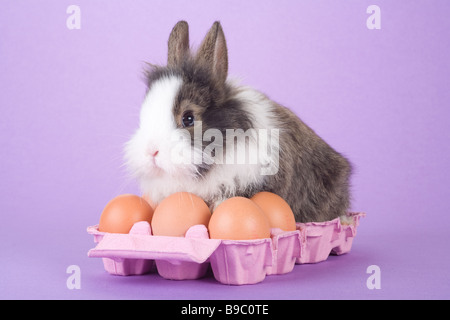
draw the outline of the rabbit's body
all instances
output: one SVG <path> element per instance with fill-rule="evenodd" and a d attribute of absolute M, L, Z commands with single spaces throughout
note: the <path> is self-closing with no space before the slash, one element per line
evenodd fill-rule
<path fill-rule="evenodd" d="M 240 86 L 226 79 L 228 67 L 226 43 L 220 24 L 216 22 L 208 33 L 196 55 L 190 53 L 187 22 L 179 22 L 174 28 L 169 39 L 169 58 L 167 67 L 153 67 L 148 76 L 148 92 L 142 107 L 140 118 L 140 127 L 127 145 L 126 152 L 127 163 L 141 183 L 142 192 L 148 195 L 156 203 L 171 194 L 180 191 L 192 192 L 203 198 L 212 210 L 221 202 L 229 197 L 240 196 L 250 197 L 259 191 L 271 191 L 283 197 L 290 205 L 298 221 L 302 222 L 330 220 L 345 214 L 349 206 L 349 178 L 351 169 L 348 161 L 334 150 L 288 109 L 279 105 L 253 89 Z M 242 149 L 246 152 L 245 161 L 235 161 Z M 256 161 L 248 161 L 254 154 L 258 155 Z"/>

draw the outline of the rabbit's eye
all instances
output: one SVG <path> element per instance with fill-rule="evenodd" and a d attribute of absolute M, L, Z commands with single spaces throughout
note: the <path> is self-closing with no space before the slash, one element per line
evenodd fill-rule
<path fill-rule="evenodd" d="M 193 125 L 194 125 L 194 116 L 192 111 L 185 111 L 182 116 L 181 122 L 182 122 L 183 127 L 189 127 Z"/>

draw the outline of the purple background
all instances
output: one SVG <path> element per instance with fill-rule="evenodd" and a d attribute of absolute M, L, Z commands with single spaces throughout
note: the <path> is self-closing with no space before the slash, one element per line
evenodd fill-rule
<path fill-rule="evenodd" d="M 299 299 L 338 298 L 381 299 L 450 298 L 449 215 L 449 158 L 450 92 L 449 88 L 450 6 L 449 1 L 343 1 L 209 1 L 55 1 L 0 0 L 0 215 L 0 298 L 121 299 Z M 212 278 L 181 282 L 165 280 L 155 274 L 139 277 L 112 277 L 104 271 L 101 260 L 88 258 L 87 251 L 95 245 L 85 229 L 97 223 L 102 209 L 111 198 L 122 193 L 137 192 L 136 182 L 128 177 L 122 163 L 122 147 L 137 127 L 140 105 L 145 93 L 142 71 L 143 61 L 165 64 L 167 39 L 173 25 L 181 18 L 190 23 L 191 43 L 198 45 L 214 20 L 221 20 L 227 38 L 231 74 L 242 78 L 243 83 L 258 88 L 275 100 L 291 108 L 322 137 L 351 160 L 356 168 L 353 178 L 353 209 L 367 213 L 361 224 L 351 253 L 319 264 L 298 266 L 290 274 L 270 277 L 260 284 L 240 287 L 220 285 Z M 367 7 L 373 3 L 381 6 L 382 30 L 370 30 L 366 27 Z M 81 269 L 81 290 L 69 290 L 66 286 L 66 267 L 77 264 Z M 70 30 L 66 27 L 67 7 L 75 3 L 81 7 L 81 30 Z M 381 290 L 368 290 L 366 268 L 374 264 L 381 268 Z"/>

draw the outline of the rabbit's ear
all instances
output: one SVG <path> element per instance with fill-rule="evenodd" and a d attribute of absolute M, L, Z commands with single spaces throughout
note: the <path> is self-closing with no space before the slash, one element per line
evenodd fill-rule
<path fill-rule="evenodd" d="M 198 51 L 196 58 L 198 62 L 203 64 L 211 70 L 216 78 L 220 83 L 225 83 L 227 77 L 228 71 L 228 56 L 226 42 L 224 34 L 220 22 L 216 21 L 208 32 L 203 41 Z"/>
<path fill-rule="evenodd" d="M 168 42 L 168 67 L 174 67 L 180 64 L 185 58 L 189 52 L 189 27 L 187 21 L 179 21 L 174 27 L 171 32 Z"/>

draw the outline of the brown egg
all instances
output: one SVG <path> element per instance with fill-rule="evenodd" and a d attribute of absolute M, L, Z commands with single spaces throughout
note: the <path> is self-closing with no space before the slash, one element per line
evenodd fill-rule
<path fill-rule="evenodd" d="M 285 231 L 296 231 L 296 224 L 295 217 L 288 203 L 281 197 L 274 193 L 268 192 L 259 192 L 250 199 L 259 206 L 263 211 L 269 220 L 271 228 L 277 228 L 281 229 Z"/>
<path fill-rule="evenodd" d="M 248 198 L 240 197 L 234 197 L 228 199 L 223 202 L 214 210 L 208 228 L 209 226 L 210 237 L 215 239 L 238 240 L 245 240 L 269 238 L 270 236 L 270 226 L 267 218 L 260 207 Z"/>
<path fill-rule="evenodd" d="M 136 195 L 128 194 L 120 195 L 112 199 L 104 208 L 100 218 L 99 227 L 99 231 L 111 233 L 128 233 L 132 227 L 136 222 L 143 221 L 151 222 L 153 214 L 153 210 L 149 204 L 142 198 Z"/>
<path fill-rule="evenodd" d="M 201 198 L 194 194 L 186 192 L 179 192 L 169 196 L 161 201 L 155 210 L 151 225 L 154 235 L 169 236 L 184 237 L 188 229 L 193 226 L 201 224 L 207 226 L 211 217 L 211 213 L 206 203 Z"/>

